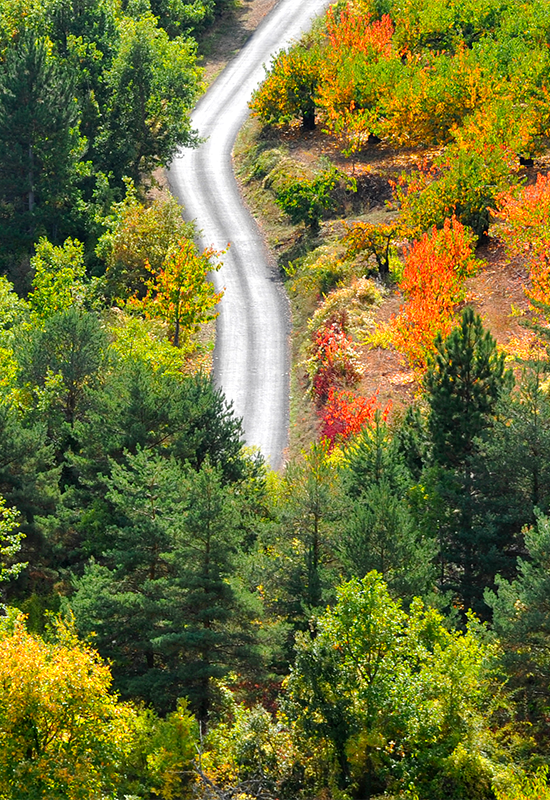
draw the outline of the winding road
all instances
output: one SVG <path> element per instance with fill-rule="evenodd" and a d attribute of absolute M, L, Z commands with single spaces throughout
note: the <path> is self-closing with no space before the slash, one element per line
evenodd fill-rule
<path fill-rule="evenodd" d="M 214 276 L 215 290 L 226 290 L 220 304 L 214 360 L 214 379 L 233 406 L 235 413 L 242 418 L 247 445 L 258 447 L 273 469 L 280 467 L 288 437 L 290 360 L 289 353 L 290 316 L 288 303 L 275 264 L 269 254 L 259 227 L 243 203 L 233 172 L 231 152 L 238 132 L 248 114 L 248 102 L 254 90 L 264 77 L 263 64 L 269 63 L 273 55 L 308 28 L 314 18 L 328 6 L 328 0 L 281 0 L 264 20 L 239 54 L 225 69 L 200 100 L 192 115 L 192 125 L 205 141 L 199 148 L 182 150 L 170 165 L 169 180 L 173 191 L 184 206 L 186 218 L 196 220 L 202 248 L 212 244 L 218 251 L 231 245 L 220 270 Z"/>

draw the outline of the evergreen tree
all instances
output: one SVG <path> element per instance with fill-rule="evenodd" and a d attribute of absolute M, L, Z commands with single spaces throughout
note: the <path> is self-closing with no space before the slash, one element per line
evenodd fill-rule
<path fill-rule="evenodd" d="M 25 255 L 39 235 L 46 235 L 54 242 L 63 239 L 77 203 L 78 162 L 82 155 L 83 149 L 78 130 L 79 113 L 72 82 L 53 55 L 47 41 L 27 31 L 8 50 L 0 72 L 0 240 L 4 257 L 11 254 Z"/>
<path fill-rule="evenodd" d="M 487 608 L 483 601 L 483 589 L 492 583 L 496 574 L 503 567 L 503 555 L 511 543 L 508 539 L 503 539 L 482 489 L 483 466 L 477 458 L 479 450 L 479 437 L 488 432 L 493 424 L 499 398 L 511 387 L 511 373 L 504 368 L 504 356 L 498 353 L 495 340 L 483 327 L 480 319 L 471 308 L 465 308 L 459 326 L 443 341 L 440 336 L 436 343 L 436 352 L 425 379 L 434 466 L 428 473 L 427 481 L 434 496 L 427 516 L 437 525 L 440 550 L 440 589 L 451 589 L 464 611 L 471 608 L 483 615 L 487 615 Z"/>
<path fill-rule="evenodd" d="M 511 373 L 505 370 L 503 354 L 498 353 L 495 340 L 488 331 L 484 331 L 481 318 L 468 306 L 463 312 L 461 322 L 444 341 L 440 334 L 436 342 L 436 350 L 425 379 L 430 414 L 429 421 L 435 461 L 442 466 L 459 467 L 474 453 L 474 441 L 488 425 L 488 421 L 495 409 L 498 398 L 511 381 Z"/>
<path fill-rule="evenodd" d="M 522 378 L 515 391 L 503 396 L 493 428 L 480 445 L 480 456 L 487 470 L 487 485 L 485 491 L 491 497 L 495 510 L 506 525 L 512 526 L 518 535 L 524 526 L 534 524 L 536 508 L 546 513 L 550 508 L 550 403 L 546 386 L 548 374 L 546 365 L 538 360 L 523 372 Z"/>
<path fill-rule="evenodd" d="M 65 462 L 67 449 L 77 449 L 76 424 L 84 420 L 92 406 L 92 396 L 94 388 L 100 385 L 102 378 L 101 372 L 106 356 L 106 336 L 97 314 L 72 307 L 47 317 L 42 326 L 29 330 L 26 336 L 20 339 L 18 350 L 21 367 L 20 382 L 28 393 L 36 414 L 47 421 L 49 439 L 55 445 L 57 462 Z"/>
<path fill-rule="evenodd" d="M 257 604 L 235 576 L 236 559 L 243 546 L 238 504 L 230 487 L 223 487 L 219 470 L 206 463 L 198 473 L 180 468 L 175 461 L 140 450 L 134 455 L 127 455 L 127 465 L 113 464 L 111 477 L 105 479 L 107 500 L 111 506 L 113 522 L 104 531 L 103 563 L 91 563 L 77 585 L 71 605 L 82 634 L 94 633 L 99 652 L 112 660 L 115 680 L 123 696 L 139 696 L 166 712 L 182 694 L 188 695 L 201 719 L 207 720 L 211 704 L 211 681 L 254 661 L 256 654 L 253 618 L 258 616 Z"/>
<path fill-rule="evenodd" d="M 547 741 L 550 734 L 549 721 L 550 702 L 548 694 L 550 679 L 550 610 L 548 600 L 550 596 L 550 518 L 539 514 L 535 525 L 525 532 L 526 557 L 518 559 L 518 576 L 510 582 L 497 575 L 495 592 L 488 590 L 485 596 L 486 601 L 493 611 L 493 626 L 503 646 L 503 664 L 511 679 L 511 684 L 515 692 L 519 717 L 535 727 L 537 741 Z"/>
<path fill-rule="evenodd" d="M 411 600 L 415 596 L 424 596 L 433 590 L 435 578 L 433 563 L 436 555 L 436 544 L 433 537 L 427 536 L 419 529 L 409 501 L 413 481 L 400 448 L 401 441 L 391 433 L 378 415 L 373 426 L 362 433 L 355 448 L 351 452 L 344 476 L 344 484 L 349 498 L 341 523 L 342 530 L 338 550 L 349 575 L 361 578 L 373 570 L 381 574 L 394 595 Z"/>
<path fill-rule="evenodd" d="M 335 524 L 339 517 L 339 491 L 337 470 L 330 458 L 327 443 L 312 444 L 309 453 L 302 453 L 302 458 L 289 463 L 279 483 L 272 482 L 272 519 L 264 524 L 260 535 L 261 551 L 258 557 L 262 565 L 259 580 L 264 587 L 267 602 L 273 613 L 288 624 L 287 663 L 290 659 L 295 631 L 307 629 L 313 616 L 330 601 L 337 571 Z"/>
<path fill-rule="evenodd" d="M 34 421 L 13 405 L 5 403 L 0 405 L 0 493 L 5 499 L 8 506 L 17 509 L 19 530 L 24 534 L 22 560 L 29 561 L 34 568 L 40 563 L 44 552 L 44 543 L 42 537 L 42 518 L 54 512 L 59 498 L 57 485 L 59 474 L 55 468 L 53 449 L 47 440 L 46 427 L 43 423 Z M 28 578 L 28 573 L 19 582 L 18 589 L 25 584 Z"/>

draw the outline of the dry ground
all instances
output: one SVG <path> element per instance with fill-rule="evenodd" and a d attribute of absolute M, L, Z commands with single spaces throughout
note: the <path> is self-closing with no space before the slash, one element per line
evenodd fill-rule
<path fill-rule="evenodd" d="M 237 170 L 240 174 L 243 195 L 255 214 L 259 217 L 268 241 L 282 266 L 302 253 L 307 236 L 299 226 L 291 226 L 266 192 L 262 192 L 258 182 L 246 180 L 246 154 L 259 138 L 268 137 L 270 147 L 283 146 L 292 158 L 307 168 L 314 168 L 327 160 L 357 179 L 361 194 L 361 209 L 351 209 L 351 217 L 381 221 L 393 209 L 388 181 L 434 157 L 437 152 L 417 149 L 393 149 L 380 144 L 367 146 L 354 160 L 344 158 L 339 152 L 336 143 L 320 131 L 304 132 L 297 126 L 278 132 L 262 131 L 256 121 L 250 120 L 241 133 L 235 152 Z M 520 324 L 521 315 L 527 312 L 528 307 L 523 288 L 527 277 L 521 263 L 509 263 L 498 239 L 498 226 L 492 226 L 490 239 L 476 253 L 481 265 L 478 274 L 467 281 L 467 300 L 482 317 L 486 326 L 504 350 L 511 349 L 527 336 Z M 395 413 L 411 402 L 418 388 L 415 376 L 403 357 L 393 350 L 359 346 L 365 374 L 358 389 L 366 397 L 378 392 L 380 404 L 385 407 L 389 403 Z M 293 314 L 295 325 L 293 337 L 294 367 L 291 404 L 292 425 L 290 455 L 294 454 L 316 436 L 318 427 L 315 409 L 305 396 L 305 374 L 297 366 L 304 334 L 304 317 L 314 309 L 305 309 L 294 299 Z M 399 293 L 390 289 L 374 316 L 375 324 L 387 322 L 398 311 L 403 300 Z M 324 222 L 317 241 L 309 241 L 306 246 L 313 247 L 333 238 L 344 227 L 340 221 L 334 220 Z M 550 157 L 546 156 L 521 175 L 529 182 L 534 182 L 537 171 L 550 169 Z"/>

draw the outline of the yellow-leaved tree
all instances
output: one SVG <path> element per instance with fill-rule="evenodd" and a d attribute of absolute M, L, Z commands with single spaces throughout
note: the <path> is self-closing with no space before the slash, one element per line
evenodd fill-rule
<path fill-rule="evenodd" d="M 219 269 L 220 263 L 212 263 L 212 259 L 220 257 L 221 253 L 209 247 L 200 254 L 191 239 L 182 239 L 174 250 L 168 254 L 161 269 L 157 271 L 152 279 L 146 282 L 148 289 L 147 295 L 142 299 L 136 296 L 130 299 L 127 306 L 143 314 L 148 319 L 161 319 L 170 326 L 170 337 L 174 347 L 180 347 L 188 344 L 190 336 L 198 330 L 200 325 L 216 318 L 218 314 L 215 308 L 222 296 L 223 292 L 215 292 L 213 285 L 208 279 L 208 274 Z"/>
<path fill-rule="evenodd" d="M 121 702 L 111 689 L 112 679 L 109 668 L 94 649 L 79 640 L 70 623 L 56 618 L 43 638 L 28 632 L 24 615 L 13 609 L 5 609 L 7 615 L 0 618 L 0 800 L 104 800 L 113 796 L 157 797 L 163 800 L 178 800 L 191 792 L 194 780 L 193 764 L 197 739 L 197 725 L 184 700 L 179 700 L 176 709 L 162 720 L 151 710 Z"/>
<path fill-rule="evenodd" d="M 22 614 L 10 614 L 0 622 L 0 800 L 93 800 L 104 796 L 119 780 L 121 763 L 125 760 L 132 745 L 135 712 L 130 706 L 120 703 L 111 690 L 111 672 L 94 650 L 80 642 L 68 626 L 59 622 L 46 640 L 27 632 Z"/>

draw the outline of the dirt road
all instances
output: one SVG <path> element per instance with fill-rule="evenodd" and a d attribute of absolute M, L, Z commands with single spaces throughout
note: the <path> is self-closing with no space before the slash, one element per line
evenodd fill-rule
<path fill-rule="evenodd" d="M 216 289 L 225 288 L 225 293 L 220 305 L 214 361 L 214 378 L 243 421 L 247 445 L 259 448 L 274 469 L 280 468 L 288 436 L 289 382 L 289 357 L 288 340 L 290 329 L 288 304 L 274 264 L 268 253 L 258 226 L 243 204 L 233 173 L 231 153 L 236 136 L 248 113 L 248 102 L 254 89 L 264 77 L 263 63 L 269 63 L 271 56 L 310 26 L 312 19 L 323 11 L 328 4 L 327 0 L 282 0 L 264 20 L 238 56 L 229 64 L 200 100 L 192 116 L 192 125 L 206 141 L 197 150 L 183 150 L 170 166 L 169 177 L 172 190 L 183 204 L 187 218 L 196 220 L 202 246 L 213 245 L 217 250 L 231 245 L 215 278 Z"/>

